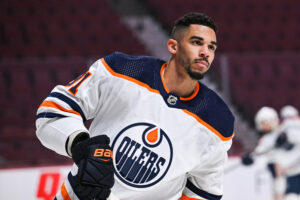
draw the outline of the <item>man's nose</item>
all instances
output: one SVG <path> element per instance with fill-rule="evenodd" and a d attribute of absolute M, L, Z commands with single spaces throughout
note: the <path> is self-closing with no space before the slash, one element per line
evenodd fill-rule
<path fill-rule="evenodd" d="M 209 50 L 207 46 L 205 45 L 204 45 L 200 48 L 199 55 L 199 56 L 208 58 L 209 56 Z"/>

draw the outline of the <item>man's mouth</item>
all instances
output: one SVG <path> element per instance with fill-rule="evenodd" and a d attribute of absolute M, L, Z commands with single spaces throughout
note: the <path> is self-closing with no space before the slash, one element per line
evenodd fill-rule
<path fill-rule="evenodd" d="M 203 59 L 199 60 L 201 59 L 198 59 L 194 62 L 199 66 L 204 68 L 208 68 L 209 65 L 208 62 Z"/>

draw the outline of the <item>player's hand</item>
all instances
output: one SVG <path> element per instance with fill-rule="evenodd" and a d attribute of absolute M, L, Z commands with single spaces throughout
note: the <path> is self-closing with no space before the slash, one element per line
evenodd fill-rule
<path fill-rule="evenodd" d="M 254 162 L 253 158 L 248 154 L 244 154 L 241 159 L 242 163 L 243 164 L 247 166 L 252 165 Z"/>
<path fill-rule="evenodd" d="M 78 171 L 77 175 L 72 177 L 73 185 L 74 189 L 80 200 L 88 200 L 92 199 L 99 200 L 106 200 L 110 193 L 110 190 L 114 183 L 114 170 L 112 160 L 112 153 L 111 149 L 109 145 L 109 138 L 105 135 L 100 135 L 83 141 L 77 144 L 71 148 L 72 158 L 78 167 Z"/>

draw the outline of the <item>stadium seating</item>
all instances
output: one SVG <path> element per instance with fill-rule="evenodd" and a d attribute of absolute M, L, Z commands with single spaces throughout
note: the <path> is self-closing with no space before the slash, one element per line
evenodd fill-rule
<path fill-rule="evenodd" d="M 78 0 L 66 1 L 43 1 L 33 0 L 29 1 L 17 0 L 2 0 L 0 4 L 1 9 L 0 16 L 0 86 L 1 92 L 0 101 L 1 105 L 0 110 L 0 154 L 1 160 L 5 160 L 8 166 L 61 163 L 67 162 L 65 158 L 61 158 L 50 151 L 41 146 L 35 135 L 35 114 L 39 105 L 55 85 L 60 84 L 64 85 L 86 71 L 91 63 L 103 56 L 116 51 L 122 51 L 132 54 L 146 54 L 145 48 L 133 35 L 130 29 L 121 23 L 120 18 L 109 6 L 106 1 L 87 0 L 83 2 Z"/>
<path fill-rule="evenodd" d="M 35 134 L 35 118 L 37 109 L 42 100 L 47 97 L 53 87 L 57 84 L 66 84 L 77 76 L 85 72 L 89 63 L 85 58 L 77 58 L 75 59 L 62 59 L 40 60 L 32 59 L 25 61 L 13 60 L 0 62 L 0 82 L 2 94 L 0 97 L 1 108 L 0 106 L 0 119 L 1 123 L 0 128 L 0 154 L 2 165 L 12 166 L 23 165 L 50 164 L 59 163 L 61 164 L 70 162 L 70 160 L 58 155 L 53 152 L 42 147 Z"/>
<path fill-rule="evenodd" d="M 200 1 L 190 0 L 183 1 L 181 0 L 167 0 L 163 1 L 157 0 L 149 0 L 148 3 L 158 20 L 162 21 L 168 30 L 170 29 L 176 19 L 187 12 L 203 12 L 213 17 L 219 26 L 218 39 L 219 46 L 217 51 L 229 52 L 269 51 L 295 51 L 300 49 L 300 41 L 297 39 L 300 31 L 299 24 L 300 16 L 298 9 L 300 5 L 300 1 L 292 0 L 280 1 L 282 0 L 269 0 L 255 1 L 247 0 L 243 1 L 233 0 L 217 0 L 213 1 L 205 0 Z"/>
<path fill-rule="evenodd" d="M 263 106 L 271 106 L 278 110 L 286 104 L 290 104 L 300 108 L 299 96 L 300 88 L 299 82 L 300 70 L 299 64 L 300 60 L 299 54 L 295 53 L 269 53 L 265 54 L 253 53 L 251 54 L 232 54 L 228 55 L 228 62 L 230 78 L 230 86 L 232 94 L 232 99 L 236 105 L 238 105 L 243 111 L 244 116 L 246 116 L 249 121 L 253 121 L 253 118 L 256 111 Z M 215 65 L 218 77 L 222 77 L 220 65 Z"/>
<path fill-rule="evenodd" d="M 0 53 L 1 57 L 46 57 L 60 56 L 64 57 L 71 56 L 99 57 L 115 51 L 126 51 L 132 54 L 145 54 L 144 48 L 133 36 L 130 30 L 120 22 L 120 18 L 109 7 L 105 1 L 88 0 L 83 4 L 79 1 L 57 1 L 49 3 L 35 0 L 29 1 L 22 1 L 15 0 L 11 1 L 1 1 L 0 5 L 4 12 L 0 12 Z M 130 46 L 127 45 L 130 41 Z"/>
<path fill-rule="evenodd" d="M 71 163 L 71 159 L 59 155 L 52 151 L 43 147 L 40 142 L 35 135 L 35 130 L 31 128 L 27 129 L 15 127 L 9 127 L 2 130 L 0 136 L 0 145 L 1 159 L 2 165 L 13 166 L 37 165 L 54 164 L 54 163 L 58 164 L 62 164 Z"/>

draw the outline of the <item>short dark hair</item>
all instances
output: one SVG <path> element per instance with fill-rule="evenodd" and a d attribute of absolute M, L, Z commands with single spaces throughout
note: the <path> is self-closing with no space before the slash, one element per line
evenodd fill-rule
<path fill-rule="evenodd" d="M 188 27 L 192 24 L 194 24 L 203 25 L 209 27 L 215 31 L 216 34 L 217 30 L 217 26 L 213 20 L 212 19 L 212 18 L 202 13 L 192 12 L 186 14 L 180 18 L 176 20 L 171 33 L 171 38 L 175 39 L 176 36 L 175 36 L 179 29 L 180 30 Z"/>

